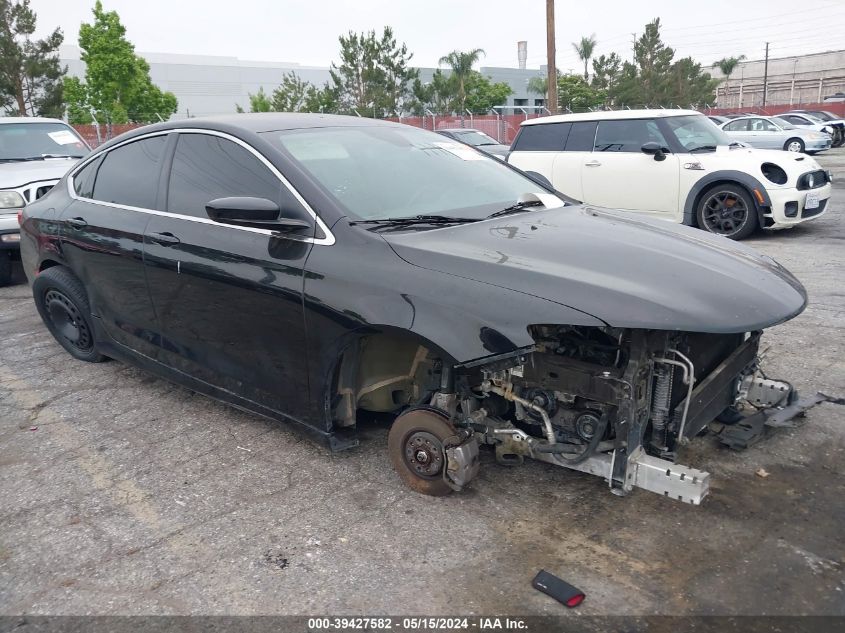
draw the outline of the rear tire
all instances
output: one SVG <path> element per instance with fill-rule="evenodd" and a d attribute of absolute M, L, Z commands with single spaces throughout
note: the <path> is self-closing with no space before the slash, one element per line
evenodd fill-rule
<path fill-rule="evenodd" d="M 455 434 L 455 430 L 441 413 L 427 409 L 412 409 L 397 417 L 390 429 L 388 437 L 388 450 L 392 464 L 404 483 L 417 492 L 431 496 L 444 496 L 452 492 L 452 488 L 443 480 L 443 473 L 446 467 L 446 457 L 443 447 L 443 441 Z"/>
<path fill-rule="evenodd" d="M 799 138 L 790 138 L 785 142 L 783 149 L 790 152 L 803 153 L 805 150 L 805 145 L 803 141 Z"/>
<path fill-rule="evenodd" d="M 747 238 L 755 232 L 758 226 L 757 209 L 751 197 L 745 189 L 739 185 L 726 183 L 712 187 L 704 192 L 697 206 L 697 219 L 698 227 L 713 233 L 736 240 Z"/>
<path fill-rule="evenodd" d="M 49 331 L 60 345 L 76 359 L 88 362 L 101 362 L 107 359 L 98 350 L 94 337 L 90 307 L 83 285 L 71 271 L 64 267 L 57 266 L 48 269 L 40 273 L 33 283 L 33 294 L 38 312 Z"/>
<path fill-rule="evenodd" d="M 0 287 L 1 287 L 11 284 L 12 274 L 12 267 L 11 250 L 0 250 Z"/>

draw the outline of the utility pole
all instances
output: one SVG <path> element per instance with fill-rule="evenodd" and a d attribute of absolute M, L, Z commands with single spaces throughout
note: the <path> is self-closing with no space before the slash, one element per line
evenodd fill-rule
<path fill-rule="evenodd" d="M 554 0 L 546 0 L 547 38 L 547 70 L 548 74 L 547 79 L 547 107 L 553 115 L 558 113 L 557 75 L 556 68 L 555 24 L 554 9 Z"/>
<path fill-rule="evenodd" d="M 767 80 L 768 72 L 769 50 L 769 42 L 766 42 L 765 53 L 764 71 L 763 86 L 762 107 L 765 108 L 767 101 Z"/>

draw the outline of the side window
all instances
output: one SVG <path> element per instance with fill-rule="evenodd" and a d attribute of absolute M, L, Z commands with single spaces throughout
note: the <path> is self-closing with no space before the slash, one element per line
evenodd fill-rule
<path fill-rule="evenodd" d="M 594 144 L 597 122 L 577 122 L 573 123 L 565 147 L 565 151 L 572 151 L 591 152 Z"/>
<path fill-rule="evenodd" d="M 155 210 L 160 167 L 166 140 L 166 134 L 133 142 L 107 152 L 96 174 L 93 190 L 93 198 L 101 201 Z"/>
<path fill-rule="evenodd" d="M 217 198 L 239 196 L 265 198 L 278 203 L 286 210 L 301 209 L 301 205 L 275 175 L 251 153 L 241 146 L 225 138 L 199 133 L 182 133 L 178 140 L 173 160 L 168 189 L 167 210 L 173 213 L 208 218 L 205 207 L 208 202 Z"/>
<path fill-rule="evenodd" d="M 98 157 L 89 163 L 82 169 L 73 176 L 73 185 L 75 193 L 80 197 L 89 199 L 93 197 L 93 192 L 96 175 L 100 164 L 102 161 L 102 157 Z"/>
<path fill-rule="evenodd" d="M 736 120 L 726 125 L 724 128 L 727 131 L 746 131 L 748 122 L 747 120 Z"/>
<path fill-rule="evenodd" d="M 658 142 L 663 148 L 668 146 L 664 137 L 653 120 L 636 119 L 624 120 L 607 120 L 599 122 L 595 140 L 595 151 L 608 152 L 640 152 L 643 145 L 649 142 Z"/>
<path fill-rule="evenodd" d="M 539 124 L 522 126 L 519 134 L 514 143 L 513 151 L 563 151 L 572 123 L 554 123 L 552 124 Z"/>

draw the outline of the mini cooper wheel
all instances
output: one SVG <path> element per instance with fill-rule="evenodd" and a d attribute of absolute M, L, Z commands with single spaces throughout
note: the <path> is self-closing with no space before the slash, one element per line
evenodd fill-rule
<path fill-rule="evenodd" d="M 758 222 L 756 209 L 750 196 L 741 186 L 729 184 L 716 186 L 706 191 L 701 197 L 697 211 L 697 219 L 699 227 L 713 233 L 737 240 L 743 239 L 753 234 L 757 227 Z"/>
<path fill-rule="evenodd" d="M 390 429 L 388 437 L 388 450 L 393 466 L 405 484 L 417 492 L 433 496 L 445 496 L 453 490 L 443 479 L 443 474 L 446 467 L 446 457 L 443 445 L 446 439 L 455 434 L 455 430 L 442 413 L 426 409 L 413 409 L 402 414 L 396 419 Z"/>
<path fill-rule="evenodd" d="M 33 293 L 37 309 L 46 326 L 58 343 L 75 358 L 89 362 L 100 362 L 106 359 L 99 352 L 95 343 L 88 300 L 81 282 L 68 270 L 62 267 L 52 267 L 38 275 L 33 284 Z"/>
<path fill-rule="evenodd" d="M 784 145 L 784 150 L 791 152 L 804 152 L 805 148 L 805 144 L 801 139 L 797 138 L 789 138 Z"/>
<path fill-rule="evenodd" d="M 12 275 L 12 269 L 11 250 L 0 250 L 0 287 L 8 285 L 11 283 Z"/>

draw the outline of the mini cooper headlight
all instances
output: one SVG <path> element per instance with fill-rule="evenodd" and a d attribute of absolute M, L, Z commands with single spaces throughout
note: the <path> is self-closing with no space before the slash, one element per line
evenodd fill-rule
<path fill-rule="evenodd" d="M 22 195 L 15 191 L 0 191 L 0 209 L 22 209 L 26 204 Z"/>
<path fill-rule="evenodd" d="M 828 173 L 822 170 L 815 171 L 806 173 L 799 177 L 797 184 L 797 190 L 806 190 L 820 187 L 829 182 Z"/>

